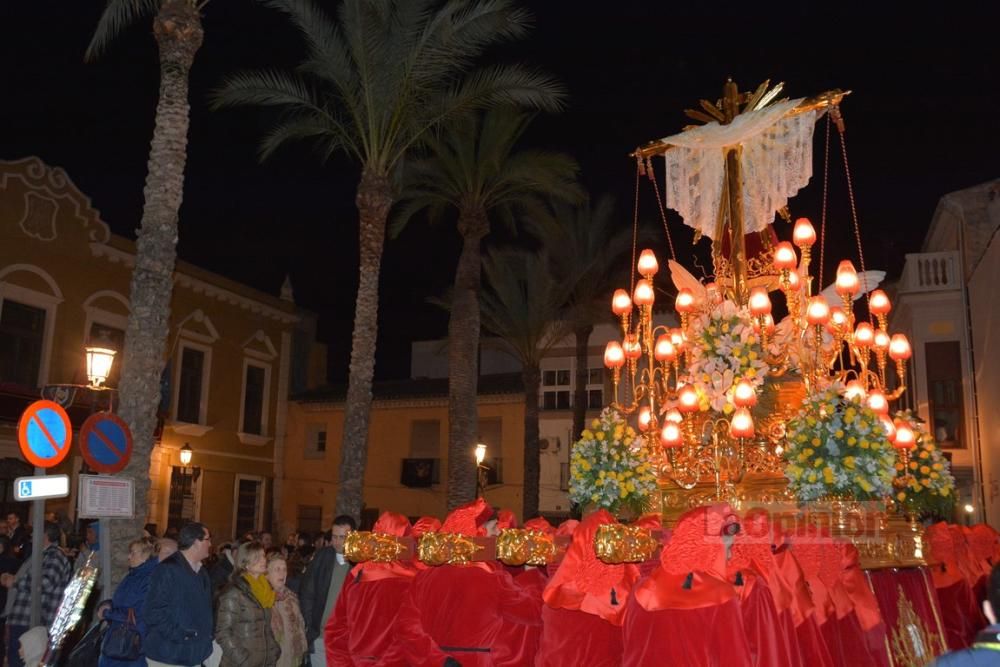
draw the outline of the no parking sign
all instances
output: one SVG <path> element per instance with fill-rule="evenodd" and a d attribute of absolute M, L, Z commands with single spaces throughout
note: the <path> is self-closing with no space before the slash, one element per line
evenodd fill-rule
<path fill-rule="evenodd" d="M 107 474 L 117 473 L 125 467 L 131 455 L 133 444 L 132 435 L 126 423 L 116 415 L 109 413 L 97 413 L 89 417 L 81 427 L 79 439 L 82 455 L 88 466 L 94 471 Z"/>

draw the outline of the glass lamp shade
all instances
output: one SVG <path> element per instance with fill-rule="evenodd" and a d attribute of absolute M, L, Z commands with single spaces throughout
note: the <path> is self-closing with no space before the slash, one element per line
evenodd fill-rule
<path fill-rule="evenodd" d="M 753 407 L 756 403 L 756 392 L 752 384 L 745 379 L 741 379 L 736 385 L 734 389 L 733 399 L 736 407 Z"/>
<path fill-rule="evenodd" d="M 670 448 L 675 448 L 683 445 L 683 441 L 681 429 L 677 423 L 671 421 L 667 421 L 661 430 L 660 437 L 661 444 L 665 447 Z"/>
<path fill-rule="evenodd" d="M 637 263 L 638 273 L 646 278 L 650 278 L 658 272 L 658 262 L 652 250 L 648 249 L 644 249 L 641 254 Z"/>
<path fill-rule="evenodd" d="M 815 296 L 810 299 L 807 307 L 806 318 L 809 324 L 814 325 L 824 325 L 828 322 L 830 315 L 830 308 L 825 298 L 821 296 Z"/>
<path fill-rule="evenodd" d="M 797 264 L 797 257 L 794 249 L 791 243 L 784 241 L 777 244 L 774 251 L 773 262 L 776 269 L 781 270 L 791 270 L 795 268 Z"/>
<path fill-rule="evenodd" d="M 896 426 L 895 435 L 893 442 L 894 447 L 898 449 L 911 449 L 915 447 L 915 434 L 911 426 L 905 423 L 901 423 Z"/>
<path fill-rule="evenodd" d="M 676 357 L 676 350 L 669 334 L 664 333 L 657 338 L 654 349 L 655 360 L 663 362 L 673 361 Z"/>
<path fill-rule="evenodd" d="M 803 217 L 796 220 L 793 232 L 793 240 L 796 246 L 802 248 L 812 246 L 816 240 L 816 233 L 814 228 L 808 218 Z"/>
<path fill-rule="evenodd" d="M 843 260 L 838 267 L 836 276 L 835 289 L 839 295 L 853 295 L 857 293 L 859 289 L 859 279 L 855 268 L 849 260 Z"/>
<path fill-rule="evenodd" d="M 875 332 L 871 324 L 867 322 L 862 322 L 857 325 L 854 335 L 854 342 L 859 346 L 863 348 L 871 347 L 874 343 Z"/>
<path fill-rule="evenodd" d="M 891 302 L 883 290 L 877 289 L 872 292 L 869 298 L 869 307 L 871 312 L 876 315 L 884 315 L 891 311 Z"/>
<path fill-rule="evenodd" d="M 612 301 L 612 310 L 616 315 L 621 316 L 629 312 L 632 307 L 632 302 L 627 292 L 623 289 L 617 289 L 614 293 Z"/>
<path fill-rule="evenodd" d="M 480 443 L 475 446 L 475 457 L 477 465 L 481 465 L 485 459 L 486 455 L 486 450 L 487 448 L 485 444 Z"/>
<path fill-rule="evenodd" d="M 681 389 L 678 396 L 679 403 L 678 408 L 681 412 L 693 412 L 699 410 L 699 398 L 696 390 L 693 385 L 688 384 Z"/>
<path fill-rule="evenodd" d="M 604 360 L 605 366 L 611 369 L 619 368 L 624 364 L 625 358 L 622 346 L 616 341 L 612 340 L 607 343 L 604 355 Z"/>
<path fill-rule="evenodd" d="M 891 337 L 889 345 L 889 356 L 894 360 L 905 360 L 910 358 L 912 353 L 910 345 L 905 335 L 901 334 L 896 334 Z"/>
<path fill-rule="evenodd" d="M 179 458 L 181 465 L 186 467 L 191 463 L 193 455 L 193 451 L 188 443 L 184 443 L 186 444 L 180 449 L 179 454 Z"/>
<path fill-rule="evenodd" d="M 636 305 L 641 306 L 652 306 L 655 299 L 654 291 L 650 282 L 644 278 L 637 281 L 633 294 L 633 300 Z"/>
<path fill-rule="evenodd" d="M 636 336 L 630 334 L 623 342 L 623 348 L 625 357 L 633 360 L 637 359 L 641 356 L 642 352 L 641 344 Z"/>
<path fill-rule="evenodd" d="M 751 290 L 749 298 L 749 307 L 752 315 L 759 317 L 770 313 L 772 305 L 766 289 L 762 287 L 756 287 Z"/>
<path fill-rule="evenodd" d="M 753 420 L 750 411 L 746 408 L 738 408 L 733 414 L 730 423 L 730 436 L 738 438 L 752 438 L 755 433 Z"/>
<path fill-rule="evenodd" d="M 86 363 L 88 379 L 92 386 L 97 387 L 101 386 L 108 378 L 116 352 L 114 349 L 100 345 L 93 345 L 85 347 L 86 355 Z"/>
<path fill-rule="evenodd" d="M 650 408 L 647 406 L 643 406 L 638 413 L 638 426 L 640 431 L 645 432 L 649 429 L 652 418 L 652 414 Z"/>
<path fill-rule="evenodd" d="M 691 291 L 687 288 L 681 288 L 678 292 L 675 302 L 675 308 L 677 312 L 684 313 L 690 312 L 694 306 L 694 297 Z"/>

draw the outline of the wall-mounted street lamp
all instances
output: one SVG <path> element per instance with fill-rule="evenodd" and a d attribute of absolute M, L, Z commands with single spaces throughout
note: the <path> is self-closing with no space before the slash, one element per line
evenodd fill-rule
<path fill-rule="evenodd" d="M 477 466 L 477 497 L 483 497 L 485 493 L 485 489 L 487 485 L 487 479 L 489 467 L 484 464 L 487 447 L 484 443 L 478 443 L 475 447 L 475 458 Z"/>
<path fill-rule="evenodd" d="M 179 459 L 182 466 L 188 467 L 192 460 L 193 455 L 193 451 L 189 444 L 186 442 L 179 452 Z"/>
<path fill-rule="evenodd" d="M 109 377 L 116 352 L 104 338 L 85 346 L 87 375 L 91 388 L 100 388 Z"/>

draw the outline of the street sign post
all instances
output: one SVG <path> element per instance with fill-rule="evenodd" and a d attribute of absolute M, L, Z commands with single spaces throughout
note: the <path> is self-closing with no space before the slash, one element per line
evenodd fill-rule
<path fill-rule="evenodd" d="M 131 455 L 133 444 L 132 435 L 127 424 L 119 417 L 111 413 L 97 413 L 92 415 L 85 421 L 80 430 L 79 441 L 82 456 L 90 468 L 98 473 L 113 474 L 119 472 L 126 466 Z"/>
<path fill-rule="evenodd" d="M 43 500 L 47 498 L 61 498 L 69 496 L 69 475 L 45 475 L 16 478 L 14 483 L 15 499 L 18 501 Z"/>

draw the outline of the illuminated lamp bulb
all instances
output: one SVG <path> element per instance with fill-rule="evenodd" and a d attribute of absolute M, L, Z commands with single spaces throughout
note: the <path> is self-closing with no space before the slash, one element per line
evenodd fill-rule
<path fill-rule="evenodd" d="M 613 369 L 621 368 L 625 360 L 624 351 L 621 345 L 616 341 L 612 340 L 607 343 L 604 355 L 604 361 L 606 368 Z"/>
<path fill-rule="evenodd" d="M 614 293 L 612 300 L 612 310 L 615 315 L 621 316 L 627 314 L 632 308 L 632 302 L 627 292 L 623 289 L 617 289 Z"/>
<path fill-rule="evenodd" d="M 890 342 L 890 337 L 883 329 L 876 329 L 874 335 L 874 345 L 876 349 L 884 352 L 889 348 Z"/>
<path fill-rule="evenodd" d="M 875 332 L 871 324 L 867 322 L 862 322 L 857 325 L 854 335 L 854 341 L 859 347 L 866 348 L 871 347 L 874 343 Z"/>
<path fill-rule="evenodd" d="M 852 296 L 858 292 L 859 288 L 859 281 L 857 273 L 852 263 L 848 260 L 842 260 L 839 265 L 836 274 L 835 289 L 839 295 L 846 296 Z"/>
<path fill-rule="evenodd" d="M 752 384 L 747 379 L 741 379 L 736 385 L 734 389 L 733 399 L 736 406 L 741 408 L 746 407 L 753 407 L 756 403 L 756 391 Z"/>
<path fill-rule="evenodd" d="M 735 410 L 730 421 L 730 436 L 738 438 L 752 438 L 755 433 L 753 420 L 749 410 L 746 408 L 742 407 Z"/>
<path fill-rule="evenodd" d="M 640 279 L 636 284 L 633 294 L 633 300 L 636 305 L 641 306 L 652 306 L 654 302 L 655 298 L 654 292 L 651 283 L 645 279 Z"/>
<path fill-rule="evenodd" d="M 912 353 L 910 345 L 905 335 L 901 334 L 896 334 L 891 337 L 889 345 L 889 356 L 894 360 L 900 361 L 909 359 Z"/>
<path fill-rule="evenodd" d="M 762 287 L 756 287 L 751 290 L 749 298 L 749 307 L 752 315 L 758 317 L 770 313 L 772 305 L 766 289 Z"/>
<path fill-rule="evenodd" d="M 648 406 L 643 406 L 638 413 L 638 427 L 641 432 L 646 432 L 649 428 L 652 417 L 652 412 Z"/>
<path fill-rule="evenodd" d="M 661 429 L 660 438 L 661 443 L 664 447 L 671 448 L 676 448 L 683 445 L 683 440 L 681 430 L 678 424 L 673 422 L 667 421 Z"/>
<path fill-rule="evenodd" d="M 886 434 L 886 437 L 889 442 L 894 442 L 896 433 L 896 427 L 893 421 L 886 415 L 880 416 L 881 424 Z"/>
<path fill-rule="evenodd" d="M 857 399 L 864 400 L 866 397 L 866 390 L 862 383 L 857 380 L 853 380 L 847 383 L 844 393 L 844 397 L 848 400 L 853 402 Z"/>
<path fill-rule="evenodd" d="M 793 271 L 788 274 L 788 280 L 790 289 L 795 290 L 799 289 L 800 283 L 800 278 L 797 272 Z"/>
<path fill-rule="evenodd" d="M 685 341 L 685 338 L 682 330 L 678 328 L 672 328 L 670 332 L 671 341 L 676 349 L 682 349 Z"/>
<path fill-rule="evenodd" d="M 680 288 L 675 301 L 675 309 L 680 313 L 687 313 L 692 311 L 694 307 L 694 296 L 689 288 Z"/>
<path fill-rule="evenodd" d="M 641 346 L 636 336 L 630 335 L 625 338 L 623 343 L 623 347 L 625 358 L 633 360 L 638 359 L 642 354 Z"/>
<path fill-rule="evenodd" d="M 638 273 L 646 278 L 650 278 L 658 272 L 658 262 L 653 252 L 649 249 L 644 249 L 641 253 L 637 265 Z"/>
<path fill-rule="evenodd" d="M 816 232 L 808 218 L 803 217 L 796 220 L 793 231 L 793 243 L 800 248 L 810 247 L 816 242 Z"/>
<path fill-rule="evenodd" d="M 669 334 L 664 333 L 657 338 L 654 349 L 654 356 L 657 361 L 666 362 L 673 361 L 676 357 L 676 349 Z"/>
<path fill-rule="evenodd" d="M 809 299 L 806 314 L 806 318 L 809 324 L 820 326 L 826 324 L 830 317 L 830 308 L 826 300 L 823 296 L 816 296 Z"/>
<path fill-rule="evenodd" d="M 889 404 L 883 392 L 877 389 L 873 389 L 868 395 L 867 400 L 868 407 L 878 414 L 885 415 L 889 412 Z"/>
<path fill-rule="evenodd" d="M 848 321 L 847 317 L 842 308 L 838 307 L 832 307 L 830 311 L 830 319 L 828 325 L 831 328 L 836 331 L 842 331 L 846 326 Z"/>
<path fill-rule="evenodd" d="M 915 445 L 916 436 L 911 426 L 906 423 L 898 423 L 895 429 L 895 437 L 892 444 L 898 449 L 912 449 Z"/>
<path fill-rule="evenodd" d="M 764 333 L 769 336 L 773 334 L 775 330 L 775 324 L 772 314 L 767 314 L 762 317 L 762 321 L 763 329 Z"/>
<path fill-rule="evenodd" d="M 777 244 L 774 251 L 774 256 L 773 263 L 776 269 L 781 270 L 791 270 L 795 268 L 797 264 L 797 256 L 791 243 L 784 241 Z"/>
<path fill-rule="evenodd" d="M 891 311 L 892 306 L 889 299 L 883 290 L 877 289 L 872 292 L 869 299 L 869 308 L 871 312 L 876 315 L 884 315 Z"/>
<path fill-rule="evenodd" d="M 696 390 L 693 385 L 687 384 L 680 390 L 678 398 L 679 402 L 678 409 L 682 412 L 696 412 L 699 408 L 699 398 Z"/>
<path fill-rule="evenodd" d="M 681 413 L 676 407 L 668 410 L 664 417 L 665 421 L 669 422 L 673 422 L 679 424 L 683 418 Z"/>

